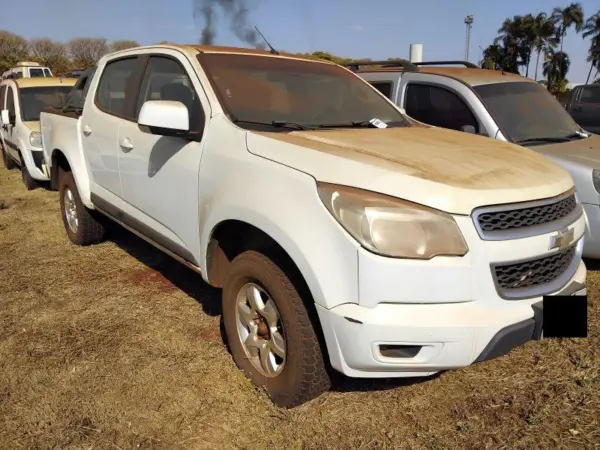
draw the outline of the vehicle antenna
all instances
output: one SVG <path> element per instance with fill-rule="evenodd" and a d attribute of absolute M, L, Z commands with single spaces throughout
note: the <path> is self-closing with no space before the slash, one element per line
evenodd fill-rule
<path fill-rule="evenodd" d="M 257 31 L 262 38 L 270 49 L 270 53 L 275 55 L 279 55 L 279 53 L 267 40 L 257 27 L 255 26 L 256 31 Z"/>

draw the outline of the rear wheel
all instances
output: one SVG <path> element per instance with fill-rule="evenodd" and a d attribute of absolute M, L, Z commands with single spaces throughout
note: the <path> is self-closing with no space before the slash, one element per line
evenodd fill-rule
<path fill-rule="evenodd" d="M 234 259 L 223 289 L 223 320 L 228 343 L 235 363 L 257 386 L 264 387 L 274 402 L 280 406 L 290 407 L 299 405 L 318 396 L 329 389 L 331 382 L 326 369 L 317 334 L 303 300 L 290 280 L 278 266 L 266 256 L 256 251 L 246 251 Z"/>
<path fill-rule="evenodd" d="M 0 142 L 0 147 L 2 155 L 3 164 L 7 170 L 11 170 L 15 168 L 16 164 L 8 154 L 6 150 L 2 145 Z"/>
<path fill-rule="evenodd" d="M 99 243 L 103 240 L 105 233 L 104 227 L 100 220 L 96 217 L 96 213 L 85 207 L 81 200 L 72 173 L 73 172 L 60 170 L 59 176 L 61 213 L 66 232 L 70 240 L 75 244 L 84 246 Z"/>

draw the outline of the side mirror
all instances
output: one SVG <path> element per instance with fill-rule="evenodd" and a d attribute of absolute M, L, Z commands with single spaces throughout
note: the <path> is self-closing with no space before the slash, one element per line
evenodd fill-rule
<path fill-rule="evenodd" d="M 476 133 L 476 130 L 474 126 L 472 125 L 464 125 L 459 129 L 462 131 L 467 133 L 474 134 Z"/>
<path fill-rule="evenodd" d="M 138 121 L 138 125 L 144 127 L 148 127 L 151 134 L 167 136 L 174 136 L 185 137 L 189 132 L 189 113 L 187 108 L 183 103 L 176 101 L 154 100 L 144 102 L 140 111 Z"/>
<path fill-rule="evenodd" d="M 1 124 L 5 126 L 7 126 L 11 124 L 9 112 L 7 109 L 1 111 Z"/>

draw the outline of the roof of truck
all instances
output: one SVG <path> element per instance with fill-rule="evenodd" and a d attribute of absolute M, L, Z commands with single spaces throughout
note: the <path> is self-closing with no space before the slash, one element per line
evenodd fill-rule
<path fill-rule="evenodd" d="M 509 82 L 531 82 L 535 83 L 535 81 L 529 78 L 507 72 L 477 68 L 473 68 L 435 66 L 419 67 L 418 72 L 408 72 L 415 73 L 430 74 L 451 77 L 471 86 Z M 382 67 L 378 68 L 363 68 L 356 72 L 358 74 L 392 72 L 404 72 L 405 70 L 401 67 Z"/>
<path fill-rule="evenodd" d="M 33 77 L 31 78 L 20 78 L 10 80 L 15 82 L 19 88 L 39 87 L 54 86 L 73 86 L 77 80 L 72 78 L 46 77 Z"/>
<path fill-rule="evenodd" d="M 127 52 L 133 50 L 138 50 L 146 48 L 173 48 L 188 54 L 190 56 L 194 57 L 198 52 L 203 53 L 217 53 L 240 54 L 248 54 L 261 55 L 265 56 L 290 58 L 335 64 L 329 61 L 306 56 L 298 55 L 279 51 L 279 55 L 272 54 L 269 50 L 254 49 L 239 47 L 202 45 L 190 44 L 178 44 L 166 43 L 126 49 L 119 52 Z"/>

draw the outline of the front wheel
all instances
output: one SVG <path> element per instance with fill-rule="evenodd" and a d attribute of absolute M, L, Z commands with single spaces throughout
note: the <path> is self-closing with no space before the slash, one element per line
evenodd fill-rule
<path fill-rule="evenodd" d="M 27 168 L 24 162 L 22 162 L 21 167 L 21 172 L 23 184 L 24 184 L 27 190 L 31 190 L 35 189 L 40 186 L 39 185 L 38 181 L 33 178 Z"/>
<path fill-rule="evenodd" d="M 299 405 L 318 396 L 329 389 L 331 382 L 326 369 L 316 331 L 303 301 L 291 281 L 276 264 L 264 255 L 255 251 L 246 251 L 234 259 L 223 289 L 223 320 L 228 343 L 235 363 L 257 386 L 264 387 L 274 402 L 279 406 L 290 407 Z"/>
<path fill-rule="evenodd" d="M 85 246 L 101 242 L 104 238 L 105 230 L 101 222 L 96 217 L 82 202 L 80 197 L 72 173 L 73 172 L 60 170 L 59 181 L 61 213 L 66 232 L 70 240 L 75 244 Z"/>

